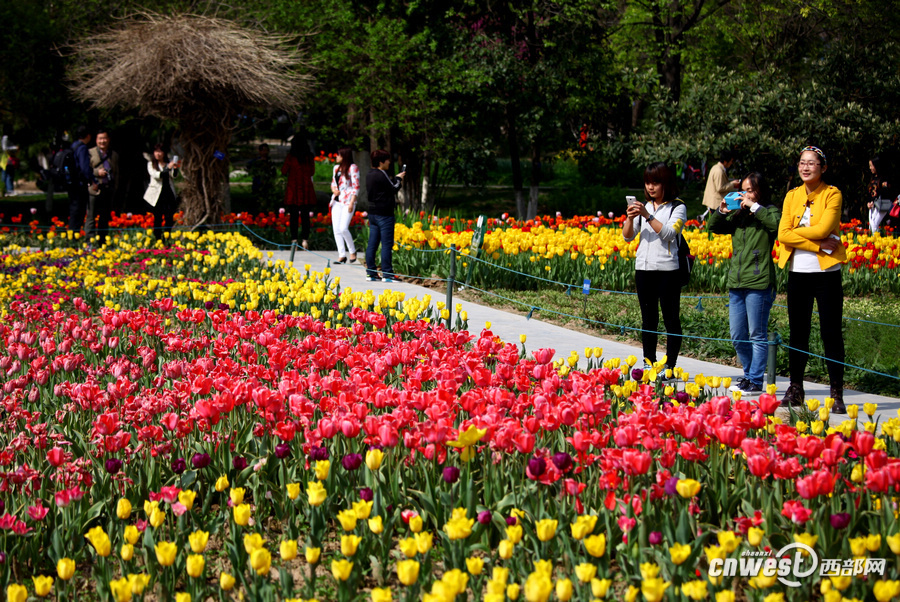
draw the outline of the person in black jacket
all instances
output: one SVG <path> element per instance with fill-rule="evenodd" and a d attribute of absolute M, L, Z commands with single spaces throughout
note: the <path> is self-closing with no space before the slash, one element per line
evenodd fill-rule
<path fill-rule="evenodd" d="M 394 241 L 396 194 L 400 190 L 405 172 L 398 173 L 396 178 L 392 178 L 388 173 L 391 161 L 390 153 L 381 149 L 371 152 L 371 163 L 373 167 L 366 176 L 366 186 L 369 206 L 368 213 L 370 228 L 368 245 L 366 251 L 367 281 L 396 282 L 392 264 L 392 249 Z M 383 278 L 379 277 L 375 260 L 375 254 L 379 244 L 381 244 L 381 266 Z"/>

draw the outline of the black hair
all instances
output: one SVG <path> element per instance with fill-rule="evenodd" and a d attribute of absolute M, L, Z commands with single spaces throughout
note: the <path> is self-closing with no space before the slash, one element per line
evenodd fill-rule
<path fill-rule="evenodd" d="M 768 183 L 762 174 L 758 172 L 750 172 L 741 179 L 739 189 L 743 191 L 743 185 L 744 181 L 749 180 L 752 186 L 756 190 L 757 202 L 763 206 L 771 206 L 771 192 Z"/>
<path fill-rule="evenodd" d="M 344 147 L 337 150 L 342 159 L 338 169 L 343 177 L 347 177 L 350 170 L 350 166 L 354 164 L 353 155 L 353 150 L 349 147 Z"/>
<path fill-rule="evenodd" d="M 376 168 L 382 163 L 387 160 L 391 159 L 391 154 L 387 151 L 383 149 L 377 149 L 370 154 L 372 167 Z"/>
<path fill-rule="evenodd" d="M 669 202 L 675 199 L 679 193 L 676 185 L 674 171 L 665 162 L 656 162 L 651 164 L 645 169 L 644 176 L 644 183 L 655 183 L 663 185 L 663 202 Z M 648 195 L 645 186 L 644 193 L 646 202 L 651 202 L 653 199 Z"/>
<path fill-rule="evenodd" d="M 306 140 L 299 135 L 294 135 L 291 140 L 291 145 L 289 153 L 301 162 L 309 162 L 313 160 L 313 155 L 309 148 L 309 145 Z"/>
<path fill-rule="evenodd" d="M 730 149 L 724 149 L 719 154 L 719 161 L 723 163 L 723 164 L 736 159 L 737 158 L 737 154 L 734 150 Z"/>
<path fill-rule="evenodd" d="M 79 125 L 75 130 L 74 135 L 76 140 L 82 140 L 87 136 L 91 135 L 91 130 L 85 125 Z"/>

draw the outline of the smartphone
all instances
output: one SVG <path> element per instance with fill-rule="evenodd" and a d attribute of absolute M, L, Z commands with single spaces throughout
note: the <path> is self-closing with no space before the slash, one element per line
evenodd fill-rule
<path fill-rule="evenodd" d="M 740 209 L 743 192 L 732 192 L 724 197 L 726 204 L 727 209 L 732 210 Z"/>
<path fill-rule="evenodd" d="M 626 196 L 627 205 L 630 206 L 636 203 L 637 201 L 636 197 L 634 196 Z"/>
<path fill-rule="evenodd" d="M 407 168 L 407 165 L 405 164 L 403 164 L 401 170 L 401 172 L 405 172 Z"/>

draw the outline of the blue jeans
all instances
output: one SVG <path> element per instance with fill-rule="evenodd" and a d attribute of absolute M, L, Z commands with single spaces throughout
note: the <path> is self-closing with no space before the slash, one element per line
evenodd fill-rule
<path fill-rule="evenodd" d="M 0 170 L 0 173 L 2 173 L 2 177 L 3 185 L 5 186 L 6 192 L 10 193 L 14 191 L 14 187 L 13 176 L 10 170 Z"/>
<path fill-rule="evenodd" d="M 743 368 L 745 378 L 758 385 L 764 384 L 768 345 L 767 332 L 770 311 L 775 296 L 774 289 L 729 289 L 729 310 L 730 332 L 738 358 Z"/>
<path fill-rule="evenodd" d="M 375 258 L 376 249 L 381 243 L 381 268 L 384 278 L 392 277 L 394 273 L 392 262 L 392 249 L 394 242 L 395 216 L 382 216 L 369 214 L 370 227 L 369 238 L 366 253 L 367 275 L 377 279 L 378 273 Z"/>

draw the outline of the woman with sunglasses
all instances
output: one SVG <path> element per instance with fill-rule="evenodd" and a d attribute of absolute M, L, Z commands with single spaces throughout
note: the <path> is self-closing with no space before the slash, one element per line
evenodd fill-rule
<path fill-rule="evenodd" d="M 826 156 L 818 147 L 808 146 L 801 151 L 797 170 L 804 185 L 791 190 L 785 197 L 778 235 L 779 245 L 778 267 L 789 269 L 787 297 L 791 349 L 789 355 L 790 385 L 782 401 L 782 406 L 800 406 L 804 400 L 803 378 L 808 358 L 810 333 L 814 300 L 818 309 L 821 334 L 830 382 L 830 397 L 835 400 L 831 411 L 840 414 L 846 413 L 843 397 L 843 376 L 844 344 L 842 330 L 843 297 L 841 267 L 847 260 L 846 250 L 840 238 L 840 221 L 842 206 L 842 194 L 836 187 L 827 185 L 822 178 L 828 166 Z"/>

